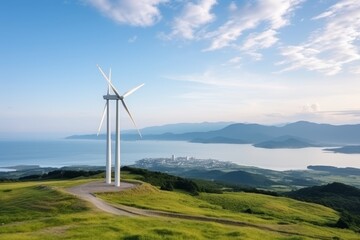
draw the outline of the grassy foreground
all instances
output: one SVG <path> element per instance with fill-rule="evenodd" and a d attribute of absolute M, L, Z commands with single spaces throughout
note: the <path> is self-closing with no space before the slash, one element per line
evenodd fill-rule
<path fill-rule="evenodd" d="M 67 180 L 63 181 L 30 182 L 16 183 L 0 183 L 0 239 L 127 239 L 320 239 L 358 239 L 358 235 L 351 231 L 327 227 L 338 219 L 338 214 L 333 210 L 316 205 L 303 203 L 283 198 L 272 198 L 264 195 L 235 193 L 215 194 L 201 194 L 195 197 L 182 193 L 161 191 L 151 185 L 145 184 L 135 189 L 115 194 L 101 194 L 101 197 L 108 201 L 147 208 L 156 208 L 169 211 L 198 215 L 221 217 L 251 222 L 263 226 L 272 227 L 274 231 L 253 227 L 244 227 L 228 226 L 220 224 L 169 218 L 145 217 L 126 217 L 107 214 L 95 209 L 91 205 L 64 192 L 64 188 L 86 182 L 91 180 Z M 283 231 L 293 232 L 297 235 L 283 233 Z M 250 208 L 253 213 L 248 213 Z"/>

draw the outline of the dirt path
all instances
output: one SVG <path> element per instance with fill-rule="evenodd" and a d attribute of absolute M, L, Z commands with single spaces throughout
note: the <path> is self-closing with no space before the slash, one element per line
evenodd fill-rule
<path fill-rule="evenodd" d="M 270 226 L 272 225 L 264 225 L 248 223 L 235 220 L 211 217 L 201 216 L 196 216 L 162 211 L 154 210 L 142 209 L 116 204 L 111 204 L 104 201 L 96 197 L 93 193 L 102 192 L 115 192 L 133 188 L 137 186 L 136 184 L 121 182 L 121 186 L 122 187 L 118 188 L 113 185 L 108 185 L 103 182 L 92 182 L 66 189 L 66 191 L 82 199 L 91 203 L 99 209 L 112 214 L 131 217 L 134 216 L 165 217 L 199 221 L 208 222 L 214 222 L 229 225 L 245 227 L 251 227 L 267 231 L 275 232 L 291 236 L 303 236 L 311 238 L 320 239 L 333 239 L 321 236 L 314 236 L 306 234 L 295 233 L 290 231 L 284 230 L 279 229 L 278 225 Z"/>
<path fill-rule="evenodd" d="M 112 185 L 105 184 L 104 182 L 91 182 L 84 184 L 80 185 L 70 188 L 66 189 L 66 191 L 82 199 L 91 203 L 99 209 L 103 211 L 117 215 L 126 216 L 131 216 L 138 215 L 128 211 L 117 208 L 113 206 L 94 196 L 93 193 L 100 192 L 114 192 L 121 191 L 135 187 L 137 185 L 131 183 L 121 182 L 121 188 L 115 187 L 112 183 Z"/>

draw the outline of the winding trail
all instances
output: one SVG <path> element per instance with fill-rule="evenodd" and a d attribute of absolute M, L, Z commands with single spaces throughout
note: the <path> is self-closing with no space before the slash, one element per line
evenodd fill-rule
<path fill-rule="evenodd" d="M 138 184 L 134 184 L 125 182 L 121 182 L 121 187 L 119 188 L 113 185 L 109 185 L 102 182 L 95 181 L 65 189 L 65 191 L 91 203 L 99 209 L 106 212 L 117 215 L 131 217 L 137 216 L 160 217 L 167 217 L 174 218 L 207 222 L 214 222 L 222 224 L 243 227 L 251 227 L 267 231 L 275 232 L 291 236 L 301 236 L 316 239 L 334 239 L 329 237 L 309 235 L 305 233 L 299 233 L 286 230 L 287 229 L 281 230 L 278 225 L 265 225 L 255 224 L 228 219 L 202 216 L 198 216 L 176 213 L 154 210 L 143 209 L 117 204 L 111 204 L 100 199 L 95 196 L 94 193 L 107 192 L 116 192 L 123 191 L 127 189 L 135 188 Z"/>
<path fill-rule="evenodd" d="M 138 215 L 115 207 L 96 197 L 93 193 L 102 192 L 114 192 L 121 191 L 132 188 L 136 187 L 136 184 L 127 183 L 122 181 L 120 188 L 116 187 L 112 184 L 113 185 L 106 184 L 103 182 L 92 182 L 80 185 L 66 189 L 64 190 L 82 199 L 91 203 L 96 207 L 101 210 L 112 214 L 124 216 L 131 216 Z"/>

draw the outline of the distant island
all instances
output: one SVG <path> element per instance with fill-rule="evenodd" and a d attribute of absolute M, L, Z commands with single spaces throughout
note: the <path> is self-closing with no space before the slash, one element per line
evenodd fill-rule
<path fill-rule="evenodd" d="M 224 137 L 213 137 L 215 138 L 206 139 L 196 138 L 189 141 L 189 142 L 196 143 L 205 143 L 203 144 L 210 143 L 215 143 L 232 144 L 249 144 L 249 142 L 239 139 L 228 138 Z"/>
<path fill-rule="evenodd" d="M 346 146 L 335 148 L 328 148 L 323 150 L 326 151 L 337 153 L 352 154 L 360 154 L 360 146 L 356 145 L 357 146 L 352 145 L 350 146 Z"/>
<path fill-rule="evenodd" d="M 196 143 L 213 143 L 236 144 L 251 144 L 256 147 L 272 149 L 281 148 L 290 148 L 324 147 L 343 146 L 347 147 L 326 149 L 327 151 L 358 154 L 360 153 L 360 146 L 347 146 L 345 145 L 355 145 L 360 144 L 360 124 L 348 125 L 337 125 L 313 123 L 313 122 L 300 121 L 298 122 L 290 123 L 283 126 L 271 126 L 258 124 L 244 123 L 228 123 L 224 122 L 218 123 L 199 123 L 189 124 L 179 123 L 141 129 L 143 136 L 142 140 L 184 141 Z M 105 139 L 105 135 L 88 134 L 90 135 L 75 135 L 67 137 L 67 139 Z M 122 132 L 122 140 L 140 140 L 139 136 L 129 131 Z"/>
<path fill-rule="evenodd" d="M 312 144 L 308 142 L 305 140 L 300 140 L 296 138 L 292 137 L 283 137 L 281 138 L 277 138 L 273 140 L 261 142 L 256 144 L 253 144 L 254 147 L 264 148 L 271 149 L 277 149 L 282 148 L 295 149 L 311 147 L 319 147 L 319 145 Z"/>
<path fill-rule="evenodd" d="M 324 166 L 318 165 L 314 166 L 310 165 L 310 166 L 306 167 L 311 170 L 326 172 L 333 174 L 340 175 L 346 175 L 344 176 L 353 175 L 360 176 L 360 169 L 356 168 L 347 167 L 345 168 L 341 168 L 330 166 Z"/>

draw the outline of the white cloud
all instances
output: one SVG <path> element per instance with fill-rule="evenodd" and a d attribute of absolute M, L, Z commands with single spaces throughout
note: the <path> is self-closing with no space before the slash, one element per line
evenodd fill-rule
<path fill-rule="evenodd" d="M 230 59 L 226 62 L 221 65 L 223 66 L 230 66 L 234 68 L 240 69 L 242 66 L 242 58 L 239 56 L 235 57 L 234 57 Z"/>
<path fill-rule="evenodd" d="M 166 0 L 87 0 L 91 4 L 105 15 L 114 21 L 120 24 L 127 24 L 135 26 L 149 26 L 153 25 L 161 19 L 161 14 L 157 6 L 168 1 Z"/>
<path fill-rule="evenodd" d="M 261 60 L 262 56 L 262 55 L 256 52 L 260 49 L 268 48 L 275 44 L 279 39 L 276 37 L 277 33 L 274 29 L 269 29 L 265 31 L 260 33 L 254 33 L 250 34 L 244 43 L 241 47 L 241 51 L 242 50 L 246 52 L 250 55 L 253 56 L 255 60 Z"/>
<path fill-rule="evenodd" d="M 180 16 L 175 18 L 172 27 L 172 31 L 168 37 L 171 38 L 176 37 L 180 37 L 186 39 L 195 39 L 195 31 L 204 25 L 211 22 L 215 19 L 215 15 L 211 13 L 211 8 L 218 2 L 215 0 L 200 0 L 195 3 L 191 2 L 186 3 Z"/>
<path fill-rule="evenodd" d="M 315 103 L 311 104 L 307 104 L 303 106 L 302 107 L 302 112 L 307 113 L 311 113 L 318 112 L 320 107 L 319 108 L 319 104 L 318 103 Z"/>
<path fill-rule="evenodd" d="M 216 30 L 207 34 L 207 38 L 211 39 L 211 43 L 210 47 L 206 49 L 208 51 L 215 50 L 230 46 L 234 46 L 241 35 L 247 30 L 254 29 L 258 27 L 262 24 L 266 25 L 264 31 L 256 34 L 257 39 L 251 40 L 249 37 L 245 42 L 244 46 L 240 47 L 244 50 L 251 49 L 252 51 L 263 48 L 268 48 L 278 41 L 278 38 L 276 38 L 277 30 L 289 24 L 289 19 L 293 11 L 303 0 L 258 0 L 254 4 L 242 9 L 240 9 L 225 23 Z"/>
<path fill-rule="evenodd" d="M 252 74 L 241 71 L 241 76 L 240 74 L 235 76 L 231 73 L 223 73 L 216 70 L 207 70 L 203 72 L 185 75 L 169 76 L 164 77 L 171 80 L 181 81 L 185 81 L 197 83 L 222 88 L 234 88 L 264 90 L 282 90 L 287 89 L 287 87 L 267 81 L 264 81 L 262 77 Z M 234 62 L 240 61 L 240 58 L 233 58 Z M 248 80 L 251 79 L 251 82 Z"/>
<path fill-rule="evenodd" d="M 277 63 L 277 65 L 281 65 L 285 64 L 290 65 L 279 72 L 284 72 L 294 70 L 301 68 L 305 68 L 309 70 L 316 71 L 323 73 L 327 75 L 333 75 L 337 73 L 341 70 L 341 66 L 335 62 L 331 60 L 327 60 L 321 59 L 317 57 L 320 52 L 319 50 L 310 47 L 302 46 L 289 46 L 287 47 L 283 47 L 281 51 L 282 55 L 287 58 L 286 60 L 281 62 Z"/>
<path fill-rule="evenodd" d="M 323 73 L 327 75 L 334 75 L 342 71 L 347 64 L 360 60 L 359 46 L 360 34 L 360 1 L 356 0 L 344 0 L 331 6 L 328 10 L 313 18 L 314 21 L 324 20 L 325 26 L 313 32 L 306 42 L 300 45 L 294 46 L 289 46 L 282 48 L 282 55 L 287 59 L 279 63 L 287 65 L 288 66 L 281 71 L 288 71 L 302 68 Z"/>

